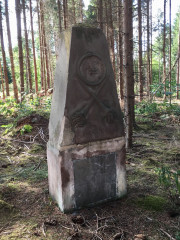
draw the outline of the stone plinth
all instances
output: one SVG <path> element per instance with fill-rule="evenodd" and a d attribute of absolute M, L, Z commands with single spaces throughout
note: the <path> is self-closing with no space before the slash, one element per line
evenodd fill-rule
<path fill-rule="evenodd" d="M 57 61 L 51 112 L 49 126 L 49 139 L 47 151 L 48 165 L 49 189 L 51 195 L 58 203 L 61 210 L 65 212 L 117 198 L 123 196 L 126 192 L 124 132 L 122 113 L 120 109 L 115 83 L 106 40 L 104 35 L 101 30 L 92 28 L 73 27 L 71 31 L 62 34 L 59 46 L 59 55 Z"/>

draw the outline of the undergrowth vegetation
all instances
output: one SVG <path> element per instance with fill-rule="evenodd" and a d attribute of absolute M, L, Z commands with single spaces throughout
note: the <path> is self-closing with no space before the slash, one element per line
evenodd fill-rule
<path fill-rule="evenodd" d="M 150 115 L 157 114 L 162 114 L 160 115 L 167 114 L 173 114 L 179 116 L 180 116 L 180 107 L 177 103 L 169 104 L 170 103 L 165 101 L 162 103 L 151 102 L 145 101 L 143 101 L 135 105 L 135 113 L 138 114 Z"/>
<path fill-rule="evenodd" d="M 83 209 L 75 213 L 65 215 L 59 211 L 58 207 L 50 197 L 48 191 L 48 174 L 46 154 L 46 146 L 48 139 L 48 122 L 50 111 L 51 101 L 51 97 L 41 97 L 34 96 L 33 100 L 27 95 L 22 103 L 16 103 L 13 98 L 9 98 L 5 101 L 0 100 L 0 129 L 1 133 L 0 142 L 0 215 L 0 237 L 2 240 L 13 239 L 24 239 L 24 236 L 29 239 L 39 239 L 43 240 L 48 239 L 58 240 L 77 239 L 96 239 L 97 234 L 102 240 L 113 239 L 135 239 L 135 235 L 144 234 L 147 240 L 162 240 L 169 239 L 164 233 L 168 233 L 173 239 L 180 240 L 180 235 L 178 218 L 180 215 L 180 173 L 179 169 L 180 163 L 180 131 L 179 127 L 180 121 L 180 106 L 176 104 L 149 102 L 144 101 L 135 105 L 136 121 L 138 128 L 134 130 L 133 141 L 134 144 L 132 149 L 127 151 L 126 157 L 128 192 L 126 197 L 117 201 L 98 206 L 90 209 Z M 73 222 L 75 218 L 83 220 L 84 226 Z M 158 229 L 162 229 L 165 232 L 159 232 Z M 97 223 L 99 228 L 96 229 Z M 116 238 L 113 236 L 121 236 Z"/>
<path fill-rule="evenodd" d="M 13 97 L 10 97 L 5 100 L 0 100 L 0 114 L 1 114 L 7 117 L 12 117 L 15 119 L 19 119 L 25 116 L 27 116 L 35 112 L 37 112 L 40 114 L 44 115 L 49 116 L 51 104 L 51 97 L 42 98 L 37 96 L 36 96 L 33 98 L 32 99 L 28 97 L 28 94 L 27 96 L 22 102 L 18 103 L 16 101 Z"/>

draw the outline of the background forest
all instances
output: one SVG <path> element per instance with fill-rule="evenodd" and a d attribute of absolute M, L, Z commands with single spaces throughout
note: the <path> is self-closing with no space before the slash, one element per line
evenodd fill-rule
<path fill-rule="evenodd" d="M 0 239 L 5 240 L 13 239 L 54 240 L 180 240 L 180 112 L 180 10 L 177 6 L 174 14 L 174 5 L 178 6 L 177 0 L 91 0 L 88 6 L 86 0 L 0 0 L 0 143 Z M 114 202 L 109 202 L 91 208 L 87 208 L 68 214 L 63 214 L 49 195 L 48 184 L 47 154 L 46 152 L 49 135 L 48 127 L 56 61 L 58 53 L 58 41 L 63 31 L 74 25 L 89 27 L 97 27 L 102 29 L 107 38 L 118 94 L 124 117 L 126 140 L 126 152 L 127 196 Z"/>
<path fill-rule="evenodd" d="M 91 0 L 87 9 L 85 11 L 83 0 L 45 0 L 47 1 L 39 0 L 17 0 L 15 1 L 1 1 L 0 16 L 1 53 L 0 58 L 0 82 L 1 98 L 5 99 L 11 95 L 17 100 L 23 101 L 24 96 L 30 93 L 35 93 L 39 96 L 46 95 L 52 91 L 56 59 L 58 52 L 58 41 L 61 32 L 77 24 L 83 24 L 87 26 L 99 27 L 103 30 L 107 38 L 119 96 L 122 106 L 125 110 L 126 131 L 128 140 L 126 145 L 132 146 L 132 128 L 134 116 L 134 110 L 135 100 L 141 101 L 148 100 L 152 101 L 153 97 L 158 97 L 171 103 L 172 99 L 179 99 L 179 94 L 180 62 L 179 58 L 180 52 L 180 35 L 179 26 L 180 10 L 177 9 L 175 19 L 173 13 L 173 22 L 171 15 L 171 0 L 166 0 L 162 1 L 162 11 L 159 10 L 158 15 L 154 18 L 152 6 L 152 0 L 123 1 L 121 0 L 108 1 L 96 0 Z M 12 26 L 10 19 L 16 15 L 16 24 Z M 14 36 L 17 36 L 17 41 L 14 41 Z"/>

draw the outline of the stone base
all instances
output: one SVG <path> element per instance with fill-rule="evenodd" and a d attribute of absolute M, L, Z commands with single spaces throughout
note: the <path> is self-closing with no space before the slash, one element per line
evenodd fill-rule
<path fill-rule="evenodd" d="M 51 195 L 57 202 L 62 212 L 69 212 L 87 206 L 91 206 L 103 202 L 119 198 L 126 194 L 126 182 L 125 159 L 125 146 L 124 137 L 120 138 L 112 139 L 103 141 L 93 142 L 81 145 L 74 145 L 63 147 L 59 150 L 55 149 L 49 142 L 47 150 L 49 185 L 49 191 Z"/>

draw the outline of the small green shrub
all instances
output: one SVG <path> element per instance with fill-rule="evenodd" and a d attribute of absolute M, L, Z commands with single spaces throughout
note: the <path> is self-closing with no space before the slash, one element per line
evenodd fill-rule
<path fill-rule="evenodd" d="M 31 132 L 33 127 L 30 125 L 24 125 L 20 130 L 21 135 L 23 135 L 25 133 L 30 133 Z"/>

